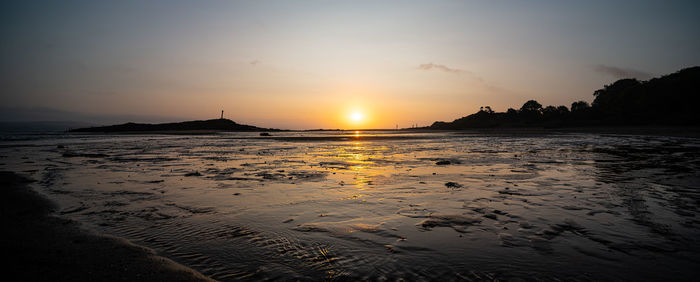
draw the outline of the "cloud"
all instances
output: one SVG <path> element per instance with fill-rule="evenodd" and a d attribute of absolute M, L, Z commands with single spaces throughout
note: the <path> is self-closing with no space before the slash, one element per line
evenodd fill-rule
<path fill-rule="evenodd" d="M 609 75 L 614 77 L 618 79 L 629 78 L 634 78 L 643 80 L 651 78 L 652 74 L 642 71 L 626 68 L 622 68 L 611 66 L 604 65 L 600 64 L 600 65 L 595 66 L 595 71 L 601 73 Z"/>
<path fill-rule="evenodd" d="M 420 64 L 417 69 L 426 71 L 435 70 L 456 74 L 459 74 L 459 80 L 469 85 L 467 88 L 474 88 L 475 86 L 482 87 L 482 91 L 485 93 L 503 95 L 515 98 L 512 99 L 523 99 L 524 96 L 519 94 L 519 92 L 503 87 L 484 78 L 480 75 L 472 71 L 468 70 L 453 68 L 443 65 L 432 63 L 428 63 Z"/>
<path fill-rule="evenodd" d="M 437 64 L 431 63 L 425 63 L 427 64 L 422 64 L 418 66 L 418 69 L 425 70 L 430 70 L 434 69 L 446 72 L 455 73 L 460 73 L 465 72 L 462 70 L 448 67 L 444 65 Z"/>

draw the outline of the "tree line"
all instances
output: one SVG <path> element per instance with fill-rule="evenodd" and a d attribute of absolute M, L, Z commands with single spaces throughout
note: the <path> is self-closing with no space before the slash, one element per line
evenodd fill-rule
<path fill-rule="evenodd" d="M 455 120 L 451 122 L 436 122 L 427 128 L 436 129 L 456 129 L 498 127 L 553 127 L 576 126 L 611 126 L 634 125 L 700 125 L 700 67 L 694 67 L 681 70 L 675 73 L 645 81 L 640 81 L 636 79 L 622 79 L 593 92 L 594 99 L 591 104 L 585 101 L 575 101 L 568 107 L 562 105 L 556 106 L 550 105 L 545 107 L 535 100 L 530 100 L 526 102 L 518 109 L 509 108 L 506 112 L 495 112 L 488 106 L 481 107 L 478 112 Z"/>

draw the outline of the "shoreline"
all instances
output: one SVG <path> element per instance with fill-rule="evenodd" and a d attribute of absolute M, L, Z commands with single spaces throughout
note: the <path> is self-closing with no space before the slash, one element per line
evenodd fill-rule
<path fill-rule="evenodd" d="M 370 132 L 383 131 L 397 133 L 419 133 L 442 132 L 450 132 L 466 134 L 504 134 L 513 135 L 521 134 L 525 135 L 540 134 L 565 133 L 586 133 L 609 134 L 634 135 L 663 135 L 683 137 L 700 137 L 700 126 L 585 126 L 555 127 L 533 126 L 531 127 L 490 127 L 455 129 L 435 129 L 423 127 L 419 128 L 385 129 L 287 129 L 271 131 L 265 130 L 238 131 L 218 130 L 164 130 L 142 131 L 96 132 L 57 132 L 58 134 L 81 135 L 215 135 L 225 133 L 247 132 L 251 133 L 270 132 L 298 132 L 302 133 L 307 132 L 351 132 L 355 131 L 366 132 Z"/>
<path fill-rule="evenodd" d="M 78 222 L 57 217 L 52 214 L 55 209 L 55 204 L 28 186 L 32 181 L 13 172 L 3 171 L 0 174 L 0 222 L 6 229 L 0 244 L 9 261 L 5 266 L 8 272 L 5 277 L 14 277 L 29 281 L 215 281 L 198 272 L 159 255 L 152 249 L 135 244 L 125 239 L 108 235 L 98 234 L 82 228 Z"/>

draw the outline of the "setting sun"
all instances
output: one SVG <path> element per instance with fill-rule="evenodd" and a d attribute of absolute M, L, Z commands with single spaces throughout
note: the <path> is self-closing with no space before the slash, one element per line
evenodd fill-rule
<path fill-rule="evenodd" d="M 355 112 L 350 115 L 350 119 L 354 122 L 359 122 L 363 120 L 364 119 L 364 115 L 362 113 L 358 112 Z"/>

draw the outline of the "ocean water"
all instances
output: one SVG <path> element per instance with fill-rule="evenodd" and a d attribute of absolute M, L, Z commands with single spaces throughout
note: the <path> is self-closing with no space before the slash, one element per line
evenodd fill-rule
<path fill-rule="evenodd" d="M 14 171 L 37 180 L 32 186 L 59 204 L 57 215 L 77 220 L 87 228 L 129 239 L 218 280 L 507 280 L 513 278 L 545 280 L 695 280 L 700 261 L 700 139 L 656 136 L 587 134 L 531 134 L 527 135 L 399 132 L 348 132 L 280 132 L 264 138 L 255 133 L 235 133 L 201 136 L 153 135 L 77 135 L 57 134 L 5 135 L 0 142 L 0 170 Z"/>

